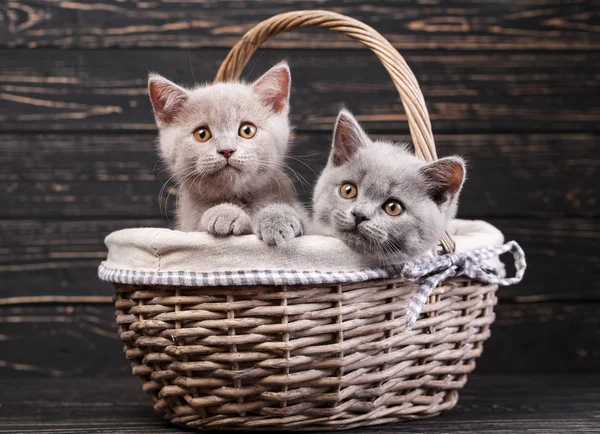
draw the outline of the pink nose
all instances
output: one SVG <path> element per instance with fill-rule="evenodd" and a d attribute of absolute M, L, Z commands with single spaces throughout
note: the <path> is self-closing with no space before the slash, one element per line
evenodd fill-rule
<path fill-rule="evenodd" d="M 235 151 L 236 150 L 219 150 L 221 151 L 217 151 L 221 154 L 227 159 L 229 159 L 231 156 Z"/>

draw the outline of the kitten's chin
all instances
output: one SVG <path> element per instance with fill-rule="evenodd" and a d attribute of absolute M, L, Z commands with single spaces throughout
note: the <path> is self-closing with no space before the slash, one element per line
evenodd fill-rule
<path fill-rule="evenodd" d="M 244 172 L 242 168 L 233 164 L 225 163 L 214 167 L 209 171 L 205 171 L 206 175 L 212 178 L 216 181 L 223 182 L 233 182 L 241 180 L 244 176 Z"/>
<path fill-rule="evenodd" d="M 228 164 L 218 169 L 216 173 L 221 175 L 230 176 L 235 176 L 242 173 L 242 169 L 233 165 Z"/>
<path fill-rule="evenodd" d="M 380 250 L 376 248 L 376 243 L 362 233 L 356 230 L 337 230 L 338 233 L 337 236 L 352 249 L 358 253 L 371 256 L 378 250 Z"/>
<path fill-rule="evenodd" d="M 339 238 L 355 252 L 365 256 L 381 265 L 388 265 L 404 263 L 414 258 L 406 252 L 400 251 L 391 252 L 390 248 L 386 248 L 379 240 L 375 240 L 358 230 L 346 231 L 337 230 L 337 237 Z"/>
<path fill-rule="evenodd" d="M 227 186 L 227 190 L 241 194 L 241 192 L 256 191 L 264 185 L 265 181 L 264 177 L 261 176 L 248 167 L 242 167 L 234 165 L 227 165 L 222 167 L 211 175 L 213 184 L 214 183 L 221 186 Z"/>

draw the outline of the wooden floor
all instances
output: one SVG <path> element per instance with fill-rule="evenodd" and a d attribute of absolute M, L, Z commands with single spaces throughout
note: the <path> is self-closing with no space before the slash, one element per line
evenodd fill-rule
<path fill-rule="evenodd" d="M 537 376 L 499 375 L 473 376 L 462 393 L 458 406 L 451 411 L 436 418 L 345 431 L 349 433 L 390 433 L 394 432 L 427 433 L 510 433 L 522 432 L 535 433 L 600 433 L 600 374 L 589 375 Z M 120 433 L 181 432 L 154 413 L 150 397 L 142 393 L 140 382 L 132 377 L 110 379 L 0 379 L 0 433 Z"/>

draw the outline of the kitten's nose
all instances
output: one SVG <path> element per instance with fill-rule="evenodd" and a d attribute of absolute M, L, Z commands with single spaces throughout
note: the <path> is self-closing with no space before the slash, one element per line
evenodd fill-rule
<path fill-rule="evenodd" d="M 352 211 L 352 214 L 354 218 L 356 226 L 357 226 L 361 223 L 366 220 L 368 220 L 370 219 L 359 211 Z"/>
<path fill-rule="evenodd" d="M 229 159 L 231 156 L 235 151 L 236 150 L 230 150 L 226 149 L 228 150 L 219 150 L 218 152 L 223 155 L 226 159 Z"/>

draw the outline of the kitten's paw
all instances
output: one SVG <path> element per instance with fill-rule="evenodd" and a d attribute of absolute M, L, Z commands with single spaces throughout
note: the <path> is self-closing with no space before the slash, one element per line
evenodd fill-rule
<path fill-rule="evenodd" d="M 201 222 L 201 226 L 209 233 L 216 236 L 241 235 L 252 233 L 252 223 L 250 217 L 246 214 L 244 210 L 237 206 L 232 204 L 225 203 L 213 207 L 209 209 L 202 215 Z"/>
<path fill-rule="evenodd" d="M 291 206 L 283 204 L 274 204 L 266 207 L 257 213 L 254 220 L 254 232 L 259 239 L 270 245 L 283 245 L 286 241 L 302 235 L 303 231 L 303 224 L 299 215 Z"/>

